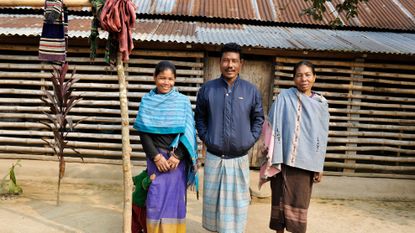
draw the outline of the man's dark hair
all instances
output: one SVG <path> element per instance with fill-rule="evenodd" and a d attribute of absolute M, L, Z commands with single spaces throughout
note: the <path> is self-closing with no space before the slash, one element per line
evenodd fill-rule
<path fill-rule="evenodd" d="M 241 46 L 236 43 L 227 43 L 222 47 L 221 54 L 221 58 L 225 52 L 232 52 L 239 53 L 240 57 L 240 59 L 242 59 Z"/>

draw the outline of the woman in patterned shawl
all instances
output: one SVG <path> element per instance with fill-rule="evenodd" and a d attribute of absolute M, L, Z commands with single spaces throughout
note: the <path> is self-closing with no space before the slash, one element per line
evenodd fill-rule
<path fill-rule="evenodd" d="M 278 233 L 283 233 L 285 228 L 288 232 L 306 233 L 307 213 L 311 197 L 312 185 L 321 181 L 328 136 L 329 116 L 327 100 L 320 94 L 311 90 L 316 79 L 314 65 L 307 61 L 301 61 L 294 66 L 293 74 L 295 87 L 281 91 L 274 102 L 269 113 L 269 122 L 272 129 L 271 141 L 272 145 L 267 147 L 273 151 L 268 151 L 270 165 L 280 172 L 270 178 L 272 193 L 272 205 L 270 227 Z"/>
<path fill-rule="evenodd" d="M 147 233 L 160 233 L 164 232 L 175 233 L 186 233 L 185 219 L 186 213 L 186 187 L 190 185 L 197 185 L 196 167 L 197 153 L 196 133 L 195 128 L 193 114 L 190 101 L 188 97 L 180 93 L 173 88 L 176 78 L 176 67 L 170 62 L 166 61 L 162 61 L 155 67 L 154 79 L 156 87 L 144 96 L 141 100 L 137 117 L 135 122 L 134 127 L 140 133 L 140 137 L 147 159 L 147 167 L 149 176 L 155 173 L 156 177 L 152 182 L 149 188 L 146 202 L 147 228 Z"/>

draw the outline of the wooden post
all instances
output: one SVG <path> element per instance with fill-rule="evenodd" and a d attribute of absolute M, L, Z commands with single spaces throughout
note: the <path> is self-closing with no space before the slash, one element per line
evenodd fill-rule
<path fill-rule="evenodd" d="M 117 71 L 119 83 L 119 90 L 120 104 L 122 123 L 122 135 L 123 169 L 124 191 L 124 209 L 123 214 L 124 218 L 123 225 L 123 233 L 131 233 L 132 206 L 132 176 L 130 160 L 131 154 L 131 150 L 129 134 L 129 124 L 128 105 L 127 90 L 126 81 L 122 59 L 122 56 L 120 52 L 118 52 L 117 57 Z"/>

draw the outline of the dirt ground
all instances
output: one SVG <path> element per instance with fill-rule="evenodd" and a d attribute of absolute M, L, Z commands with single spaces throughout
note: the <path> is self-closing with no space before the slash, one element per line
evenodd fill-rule
<path fill-rule="evenodd" d="M 63 180 L 61 191 L 61 204 L 56 207 L 56 192 L 57 184 L 51 179 L 45 179 L 34 176 L 25 176 L 19 181 L 25 193 L 18 197 L 0 197 L 0 233 L 41 232 L 106 232 L 110 233 L 122 231 L 122 223 L 123 193 L 121 183 L 106 182 L 80 182 L 76 179 L 67 178 Z M 379 233 L 405 233 L 414 232 L 415 226 L 415 202 L 411 200 L 389 201 L 381 200 L 366 200 L 313 198 L 309 211 L 308 233 L 366 233 L 370 232 Z M 273 232 L 268 227 L 270 211 L 270 198 L 259 199 L 254 198 L 249 209 L 249 220 L 246 233 L 264 233 Z M 209 232 L 201 228 L 202 200 L 196 200 L 194 192 L 188 191 L 187 233 L 200 233 Z M 48 171 L 48 168 L 35 165 L 32 170 L 35 174 L 43 169 Z M 113 171 L 108 169 L 106 173 L 110 173 Z M 36 171 L 35 167 L 41 170 Z"/>

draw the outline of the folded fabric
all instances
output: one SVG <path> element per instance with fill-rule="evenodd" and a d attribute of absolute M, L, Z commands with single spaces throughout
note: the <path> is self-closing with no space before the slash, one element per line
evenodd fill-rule
<path fill-rule="evenodd" d="M 272 165 L 272 159 L 274 151 L 273 148 L 274 148 L 275 134 L 273 130 L 272 126 L 267 117 L 264 122 L 260 139 L 261 144 L 262 148 L 261 152 L 263 157 L 260 157 L 260 164 L 259 181 L 258 188 L 260 189 L 264 183 L 268 182 L 270 177 L 274 176 L 281 171 L 281 164 Z"/>
<path fill-rule="evenodd" d="M 107 0 L 102 10 L 100 17 L 100 24 L 102 28 L 110 34 L 108 40 L 108 41 L 118 39 L 119 51 L 122 55 L 122 60 L 127 61 L 131 52 L 134 47 L 132 36 L 132 30 L 135 25 L 136 16 L 135 11 L 135 5 L 129 0 Z M 114 57 L 111 53 L 108 57 Z M 111 48 L 107 44 L 107 48 Z"/>

